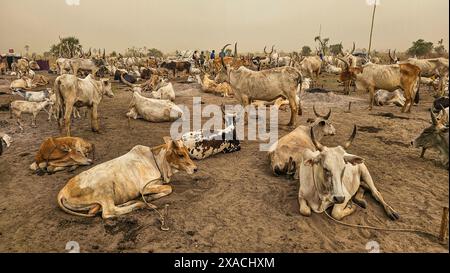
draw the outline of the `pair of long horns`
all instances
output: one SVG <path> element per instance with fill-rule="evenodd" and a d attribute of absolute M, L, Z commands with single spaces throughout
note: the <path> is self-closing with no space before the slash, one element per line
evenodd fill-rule
<path fill-rule="evenodd" d="M 264 48 L 264 53 L 270 55 L 273 53 L 275 45 L 273 45 L 271 49 L 271 52 L 269 53 L 266 52 L 266 45 Z"/>
<path fill-rule="evenodd" d="M 391 56 L 391 51 L 390 48 L 388 54 L 390 59 L 392 63 L 395 63 L 397 61 L 396 50 L 394 50 L 394 57 Z"/>
<path fill-rule="evenodd" d="M 346 141 L 342 147 L 345 149 L 347 149 L 350 147 L 356 136 L 357 131 L 357 127 L 358 126 L 354 125 L 353 131 L 351 135 L 347 141 Z M 313 143 L 317 150 L 321 151 L 325 148 L 324 147 L 320 142 L 318 142 L 315 138 L 313 127 L 311 127 L 310 132 L 311 139 Z"/>
<path fill-rule="evenodd" d="M 315 105 L 313 105 L 313 108 L 314 114 L 317 116 L 315 117 L 322 118 L 325 120 L 328 120 L 330 118 L 331 114 L 331 113 L 332 112 L 330 108 L 329 111 L 327 115 L 320 115 L 316 110 Z"/>

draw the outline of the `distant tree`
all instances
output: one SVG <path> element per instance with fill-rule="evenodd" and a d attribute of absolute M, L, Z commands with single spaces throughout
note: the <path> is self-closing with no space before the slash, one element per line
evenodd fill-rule
<path fill-rule="evenodd" d="M 150 48 L 152 49 L 148 49 L 147 54 L 150 57 L 155 57 L 159 58 L 163 57 L 163 52 L 155 48 Z"/>
<path fill-rule="evenodd" d="M 413 43 L 412 47 L 407 50 L 408 55 L 413 56 L 419 56 L 419 57 L 427 55 L 431 53 L 433 49 L 433 43 L 431 42 L 427 42 L 421 38 Z"/>
<path fill-rule="evenodd" d="M 80 43 L 78 38 L 71 36 L 72 37 L 59 38 L 60 42 L 51 46 L 50 49 L 51 54 L 56 57 L 72 58 L 82 53 L 82 47 Z"/>
<path fill-rule="evenodd" d="M 230 50 L 229 48 L 225 50 L 225 56 L 232 56 L 232 53 L 233 55 L 231 48 Z"/>
<path fill-rule="evenodd" d="M 445 50 L 444 44 L 443 46 L 444 40 L 442 39 L 438 41 L 438 44 L 435 48 L 434 46 L 434 51 L 439 55 L 441 56 L 446 55 L 448 54 L 446 48 Z"/>
<path fill-rule="evenodd" d="M 308 46 L 303 46 L 301 51 L 301 55 L 304 56 L 309 56 L 311 55 L 312 49 Z"/>
<path fill-rule="evenodd" d="M 320 46 L 319 51 L 323 53 L 323 55 L 327 55 L 329 48 L 328 49 L 329 38 L 326 38 L 322 39 L 321 36 L 316 36 L 318 37 L 315 37 L 314 41 L 319 42 Z"/>
<path fill-rule="evenodd" d="M 110 53 L 110 56 L 113 57 L 117 57 L 117 55 L 118 55 L 116 51 L 114 51 Z"/>
<path fill-rule="evenodd" d="M 330 52 L 334 55 L 338 55 L 339 54 L 343 51 L 343 46 L 341 42 L 340 44 L 338 44 L 330 45 L 329 48 Z"/>

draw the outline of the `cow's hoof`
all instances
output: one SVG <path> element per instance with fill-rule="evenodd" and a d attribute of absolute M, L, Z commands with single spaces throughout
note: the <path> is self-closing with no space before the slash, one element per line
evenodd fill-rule
<path fill-rule="evenodd" d="M 396 211 L 389 207 L 388 207 L 386 211 L 387 213 L 387 214 L 391 220 L 395 220 L 394 221 L 399 219 L 400 217 L 400 216 Z"/>
<path fill-rule="evenodd" d="M 39 176 L 41 176 L 45 175 L 46 172 L 42 169 L 38 169 L 35 171 L 35 175 L 36 174 Z"/>
<path fill-rule="evenodd" d="M 362 200 L 354 198 L 353 201 L 356 204 L 362 208 L 365 209 L 367 208 L 367 202 L 364 200 Z"/>

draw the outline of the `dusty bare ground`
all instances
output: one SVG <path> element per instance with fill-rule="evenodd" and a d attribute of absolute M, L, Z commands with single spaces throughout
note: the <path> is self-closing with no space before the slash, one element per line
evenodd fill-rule
<path fill-rule="evenodd" d="M 0 252 L 64 252 L 67 241 L 78 241 L 82 252 L 365 252 L 366 242 L 377 241 L 384 252 L 448 252 L 448 246 L 440 245 L 434 237 L 418 234 L 365 230 L 343 226 L 331 221 L 324 215 L 300 216 L 297 203 L 298 181 L 272 176 L 265 151 L 260 153 L 258 141 L 244 141 L 240 152 L 223 154 L 197 162 L 200 171 L 192 176 L 181 173 L 174 175 L 172 184 L 174 191 L 171 195 L 155 202 L 161 209 L 166 204 L 170 205 L 170 231 L 161 231 L 157 214 L 149 210 L 141 210 L 119 218 L 105 221 L 100 217 L 84 219 L 66 214 L 59 209 L 56 203 L 56 195 L 71 177 L 87 169 L 81 168 L 72 173 L 65 172 L 40 177 L 32 174 L 28 168 L 41 142 L 47 137 L 60 135 L 55 122 L 49 124 L 44 113 L 39 114 L 38 128 L 31 128 L 29 115 L 24 118 L 27 123 L 24 133 L 19 133 L 15 124 L 7 112 L 0 112 L 0 131 L 10 133 L 15 142 L 0 159 Z M 337 86 L 335 77 L 323 75 L 319 82 L 338 96 L 308 95 L 305 99 L 305 110 L 299 124 L 305 124 L 307 119 L 313 117 L 312 106 L 313 101 L 324 114 L 329 106 L 333 111 L 332 118 L 338 136 L 325 138 L 323 144 L 334 145 L 340 143 L 348 137 L 354 123 L 361 127 L 357 137 L 349 152 L 362 156 L 385 199 L 400 213 L 401 219 L 396 222 L 389 221 L 383 210 L 371 196 L 367 197 L 369 205 L 366 210 L 359 209 L 344 222 L 393 228 L 415 228 L 438 233 L 442 207 L 449 202 L 448 172 L 438 163 L 436 152 L 428 152 L 425 159 L 419 159 L 420 151 L 409 147 L 409 142 L 427 126 L 432 98 L 428 92 L 422 92 L 422 100 L 419 106 L 413 108 L 413 114 L 401 114 L 398 107 L 376 107 L 372 112 L 366 111 L 368 94 L 354 94 L 352 98 L 339 95 L 342 88 Z M 123 90 L 121 85 L 114 84 L 115 99 L 105 98 L 100 107 L 101 134 L 91 133 L 87 119 L 74 121 L 73 134 L 94 142 L 98 150 L 96 165 L 126 153 L 137 144 L 152 146 L 162 144 L 162 137 L 169 135 L 170 123 L 157 124 L 139 120 L 131 123 L 133 129 L 129 130 L 125 116 L 131 94 Z M 192 106 L 192 96 L 202 96 L 205 103 L 235 103 L 235 99 L 228 99 L 201 93 L 198 85 L 176 83 L 177 103 Z M 288 123 L 289 112 L 280 111 L 280 124 Z M 377 115 L 379 113 L 393 113 L 406 119 L 390 118 Z M 353 100 L 352 113 L 345 113 L 349 100 Z M 0 95 L 0 103 L 9 102 L 9 95 Z M 280 128 L 280 136 L 289 133 L 286 129 Z"/>

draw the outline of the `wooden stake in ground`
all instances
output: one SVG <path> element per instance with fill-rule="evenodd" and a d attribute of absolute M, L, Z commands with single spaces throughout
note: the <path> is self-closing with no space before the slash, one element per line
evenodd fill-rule
<path fill-rule="evenodd" d="M 348 109 L 348 110 L 344 112 L 346 113 L 351 113 L 351 106 L 352 102 L 349 102 Z"/>
<path fill-rule="evenodd" d="M 448 207 L 444 207 L 443 210 L 441 223 L 441 227 L 440 231 L 439 240 L 441 244 L 446 244 L 446 236 L 448 232 L 448 217 L 449 209 Z"/>

